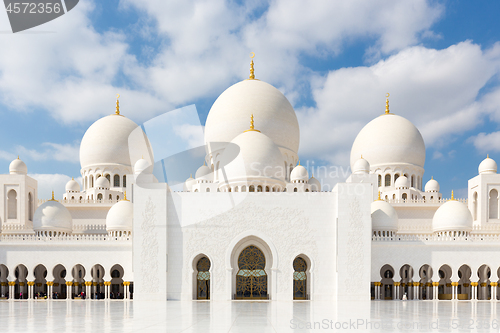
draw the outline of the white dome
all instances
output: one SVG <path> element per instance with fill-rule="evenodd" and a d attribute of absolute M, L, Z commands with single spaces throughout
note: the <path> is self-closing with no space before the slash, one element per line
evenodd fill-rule
<path fill-rule="evenodd" d="M 308 181 L 309 177 L 307 169 L 303 166 L 299 164 L 299 165 L 294 168 L 291 173 L 290 178 L 292 182 L 297 181 Z"/>
<path fill-rule="evenodd" d="M 394 185 L 396 189 L 407 189 L 409 186 L 408 178 L 406 176 L 402 175 L 403 176 L 398 177 Z"/>
<path fill-rule="evenodd" d="M 12 161 L 9 166 L 9 170 L 10 174 L 27 174 L 27 167 L 25 163 L 21 160 L 18 158 Z"/>
<path fill-rule="evenodd" d="M 150 156 L 147 147 L 143 147 L 142 142 L 137 142 L 133 147 L 129 147 L 129 135 L 139 126 L 131 120 L 123 116 L 114 114 L 102 118 L 93 123 L 86 132 L 82 139 L 80 147 L 80 161 L 82 169 L 88 167 L 98 165 L 114 165 L 116 164 L 131 167 L 131 161 L 130 150 L 134 152 L 134 156 Z"/>
<path fill-rule="evenodd" d="M 355 174 L 366 174 L 370 172 L 370 165 L 368 161 L 362 157 L 356 161 L 352 167 L 352 173 Z"/>
<path fill-rule="evenodd" d="M 108 212 L 106 219 L 106 231 L 132 231 L 133 227 L 133 204 L 128 200 L 121 200 L 113 205 Z"/>
<path fill-rule="evenodd" d="M 78 182 L 73 179 L 69 181 L 68 181 L 65 187 L 66 192 L 80 192 L 80 186 Z"/>
<path fill-rule="evenodd" d="M 95 188 L 99 188 L 108 189 L 110 188 L 110 183 L 106 177 L 102 176 L 95 181 Z"/>
<path fill-rule="evenodd" d="M 398 228 L 398 216 L 394 208 L 390 204 L 385 201 L 381 200 L 376 200 L 371 205 L 372 229 L 374 231 L 388 231 L 397 232 Z"/>
<path fill-rule="evenodd" d="M 137 161 L 134 165 L 134 172 L 136 175 L 140 174 L 144 172 L 150 174 L 153 172 L 153 165 L 151 165 L 151 163 L 145 159 L 142 158 L 138 160 Z"/>
<path fill-rule="evenodd" d="M 248 122 L 252 113 L 255 118 L 255 127 L 270 138 L 278 147 L 290 150 L 296 155 L 298 151 L 300 135 L 298 122 L 294 109 L 284 95 L 277 89 L 271 85 L 259 80 L 244 80 L 226 89 L 215 101 L 207 117 L 205 128 L 205 143 L 230 142 L 248 128 Z M 223 144 L 209 147 L 210 151 L 224 147 Z"/>
<path fill-rule="evenodd" d="M 308 183 L 311 187 L 311 191 L 316 192 L 320 192 L 321 190 L 321 185 L 320 181 L 312 176 L 308 181 Z"/>
<path fill-rule="evenodd" d="M 184 192 L 190 192 L 192 191 L 192 187 L 195 183 L 196 185 L 196 180 L 191 176 L 185 181 L 183 189 Z"/>
<path fill-rule="evenodd" d="M 432 178 L 432 179 L 427 182 L 425 186 L 425 192 L 439 192 L 440 190 L 440 186 L 438 182 Z"/>
<path fill-rule="evenodd" d="M 60 203 L 54 200 L 49 200 L 38 207 L 34 215 L 33 223 L 33 227 L 34 231 L 50 231 L 70 233 L 72 232 L 72 217 L 70 213 L 66 207 Z"/>
<path fill-rule="evenodd" d="M 495 161 L 488 156 L 488 157 L 481 162 L 478 168 L 479 175 L 480 174 L 496 174 L 497 172 L 497 165 Z"/>
<path fill-rule="evenodd" d="M 432 222 L 432 227 L 434 232 L 447 231 L 471 231 L 472 229 L 473 221 L 472 216 L 468 208 L 462 203 L 458 201 L 454 200 L 449 200 L 438 209 L 435 213 Z"/>
<path fill-rule="evenodd" d="M 209 167 L 204 164 L 204 165 L 197 169 L 195 176 L 196 180 L 203 180 L 212 182 L 213 180 L 213 175 L 212 171 Z"/>
<path fill-rule="evenodd" d="M 358 134 L 352 146 L 350 160 L 351 168 L 354 169 L 354 163 L 362 156 L 369 161 L 372 171 L 379 167 L 390 165 L 414 165 L 423 168 L 425 161 L 425 145 L 422 136 L 416 127 L 408 120 L 400 116 L 392 114 L 385 114 L 374 119 L 365 126 Z"/>
<path fill-rule="evenodd" d="M 264 183 L 278 183 L 283 186 L 285 174 L 284 167 L 284 161 L 281 152 L 277 146 L 269 137 L 257 131 L 248 131 L 237 136 L 225 150 L 221 158 L 221 164 L 225 169 L 228 182 L 241 182 L 245 183 L 253 181 L 261 181 Z"/>

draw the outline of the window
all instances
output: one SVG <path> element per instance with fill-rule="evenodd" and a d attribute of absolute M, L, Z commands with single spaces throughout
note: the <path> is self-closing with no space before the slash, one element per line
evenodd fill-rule
<path fill-rule="evenodd" d="M 114 174 L 114 178 L 113 185 L 115 187 L 120 187 L 120 177 L 117 173 L 115 176 Z"/>
<path fill-rule="evenodd" d="M 92 174 L 90 177 L 90 188 L 93 188 L 94 186 L 94 180 Z"/>
<path fill-rule="evenodd" d="M 28 211 L 29 209 L 28 215 L 29 221 L 32 221 L 33 219 L 33 198 L 31 192 L 28 195 Z"/>
<path fill-rule="evenodd" d="M 394 182 L 398 179 L 400 175 L 399 174 L 395 174 L 394 177 Z"/>
<path fill-rule="evenodd" d="M 474 192 L 473 197 L 473 210 L 472 214 L 473 216 L 473 220 L 477 220 L 477 192 Z"/>
<path fill-rule="evenodd" d="M 108 181 L 111 182 L 110 177 L 109 173 L 108 175 L 107 173 L 105 176 Z"/>
<path fill-rule="evenodd" d="M 378 187 L 381 187 L 382 185 L 382 179 L 381 175 L 378 175 Z"/>
<path fill-rule="evenodd" d="M 17 193 L 15 190 L 11 189 L 8 193 L 8 219 L 17 219 Z"/>
<path fill-rule="evenodd" d="M 391 186 L 391 176 L 390 174 L 386 174 L 385 177 L 385 186 L 387 187 Z"/>
<path fill-rule="evenodd" d="M 249 192 L 255 192 L 255 188 L 254 185 L 251 185 L 249 188 Z"/>
<path fill-rule="evenodd" d="M 494 189 L 490 191 L 489 200 L 489 219 L 498 219 L 498 191 L 495 189 Z"/>
<path fill-rule="evenodd" d="M 413 174 L 411 177 L 411 187 L 415 188 L 413 187 L 415 187 L 414 179 L 415 181 L 415 177 Z"/>
<path fill-rule="evenodd" d="M 123 178 L 122 187 L 126 187 L 126 175 L 124 175 Z"/>
<path fill-rule="evenodd" d="M 402 194 L 402 199 L 405 200 L 407 199 L 407 194 L 405 193 Z"/>
<path fill-rule="evenodd" d="M 103 196 L 100 192 L 97 196 L 98 201 L 99 200 L 102 200 Z"/>

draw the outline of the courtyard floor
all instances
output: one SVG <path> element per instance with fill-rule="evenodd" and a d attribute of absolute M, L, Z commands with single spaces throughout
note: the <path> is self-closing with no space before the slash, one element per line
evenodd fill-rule
<path fill-rule="evenodd" d="M 37 300 L 39 301 L 0 301 L 0 332 L 208 332 L 325 332 L 332 331 L 377 332 L 500 332 L 500 302 L 480 301 L 473 302 L 469 301 L 384 301 L 346 302 L 338 303 L 313 301 L 284 302 L 248 301 L 218 302 L 198 301 L 180 302 L 94 301 Z"/>

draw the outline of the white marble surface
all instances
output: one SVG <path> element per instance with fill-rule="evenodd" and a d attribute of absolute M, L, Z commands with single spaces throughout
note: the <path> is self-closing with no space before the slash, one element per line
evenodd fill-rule
<path fill-rule="evenodd" d="M 103 301 L 87 301 L 42 300 L 38 301 L 0 301 L 0 332 L 207 332 L 334 332 L 336 327 L 341 331 L 372 332 L 499 332 L 500 303 L 487 301 L 470 302 L 432 301 L 383 301 L 349 302 L 336 303 L 332 302 L 254 302 L 244 301 L 222 302 L 193 301 L 175 302 Z"/>

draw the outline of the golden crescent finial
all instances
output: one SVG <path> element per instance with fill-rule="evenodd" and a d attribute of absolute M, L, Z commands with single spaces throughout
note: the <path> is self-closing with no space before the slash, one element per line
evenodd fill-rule
<path fill-rule="evenodd" d="M 117 94 L 116 109 L 115 113 L 116 115 L 120 115 L 119 106 L 119 100 L 118 100 L 120 96 L 120 94 Z"/>
<path fill-rule="evenodd" d="M 386 107 L 385 114 L 390 114 L 389 107 L 389 102 L 388 97 L 391 95 L 388 93 L 386 93 Z"/>
<path fill-rule="evenodd" d="M 249 79 L 251 80 L 255 79 L 254 69 L 254 65 L 253 58 L 255 57 L 255 53 L 253 52 L 249 53 L 251 54 L 250 56 L 251 60 L 250 67 L 250 74 Z"/>
<path fill-rule="evenodd" d="M 391 95 L 388 93 L 386 93 L 386 97 L 389 97 Z"/>
<path fill-rule="evenodd" d="M 255 53 L 253 52 L 250 53 L 250 58 L 254 59 L 253 58 L 255 57 Z"/>

